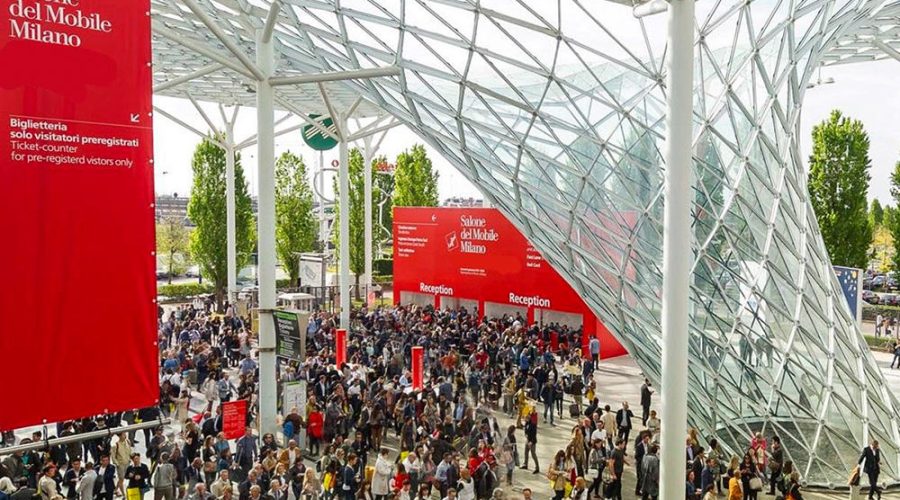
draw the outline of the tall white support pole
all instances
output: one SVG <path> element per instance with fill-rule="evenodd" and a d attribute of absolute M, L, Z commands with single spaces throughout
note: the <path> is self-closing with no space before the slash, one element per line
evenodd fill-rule
<path fill-rule="evenodd" d="M 368 300 L 368 294 L 372 286 L 373 246 L 373 209 L 372 205 L 373 191 L 373 184 L 371 163 L 374 152 L 372 148 L 372 140 L 370 136 L 363 139 L 364 147 L 364 206 L 364 241 L 365 276 L 364 289 L 366 295 L 365 300 Z"/>
<path fill-rule="evenodd" d="M 261 33 L 257 40 L 256 63 L 264 78 L 257 82 L 258 172 L 258 255 L 259 289 L 259 306 L 262 311 L 275 309 L 276 294 L 275 271 L 276 263 L 275 238 L 275 199 L 274 150 L 274 109 L 272 88 L 266 79 L 272 75 L 274 60 L 273 44 L 271 40 L 266 41 Z M 276 432 L 276 372 L 274 319 L 271 314 L 260 314 L 259 351 L 259 429 L 261 434 Z"/>
<path fill-rule="evenodd" d="M 237 290 L 236 277 L 237 273 L 236 264 L 236 226 L 235 203 L 235 150 L 233 126 L 231 123 L 226 123 L 225 131 L 226 159 L 226 222 L 227 244 L 227 294 L 229 303 L 234 304 L 237 296 Z"/>
<path fill-rule="evenodd" d="M 691 201 L 694 195 L 692 188 L 692 127 L 694 0 L 671 0 L 669 7 L 668 36 L 666 150 L 663 262 L 662 318 L 662 422 L 660 446 L 661 454 L 661 500 L 679 500 L 685 497 L 684 443 L 687 432 L 687 405 L 690 275 L 692 255 Z"/>
<path fill-rule="evenodd" d="M 325 198 L 324 194 L 325 176 L 324 153 L 323 151 L 319 151 L 318 166 L 319 178 L 318 180 L 319 184 L 318 188 L 319 198 L 319 202 L 318 211 L 320 227 L 320 240 L 322 245 L 323 258 L 327 253 L 328 242 L 327 239 L 327 222 L 325 218 Z"/>
<path fill-rule="evenodd" d="M 349 175 L 348 146 L 346 141 L 342 137 L 339 147 L 339 205 L 340 209 L 339 218 L 339 269 L 340 319 L 341 328 L 349 329 L 350 321 L 350 294 L 349 243 Z M 339 130 L 343 132 L 347 131 L 347 118 L 341 115 L 336 120 L 339 124 Z"/>

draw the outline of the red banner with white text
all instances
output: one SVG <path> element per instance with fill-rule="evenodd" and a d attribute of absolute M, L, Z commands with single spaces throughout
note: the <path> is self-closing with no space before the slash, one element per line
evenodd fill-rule
<path fill-rule="evenodd" d="M 530 323 L 567 324 L 571 327 L 582 326 L 585 332 L 583 350 L 587 354 L 588 341 L 591 336 L 600 338 L 602 358 L 625 354 L 625 350 L 578 295 L 514 226 L 497 209 L 475 208 L 447 208 L 395 207 L 393 223 L 394 277 L 394 301 L 402 301 L 404 297 L 426 297 L 440 308 L 472 304 L 482 316 L 517 311 Z"/>
<path fill-rule="evenodd" d="M 0 232 L 6 240 L 0 247 L 0 261 L 5 266 L 0 302 L 0 350 L 5 356 L 4 377 L 0 377 L 0 391 L 11 411 L 0 411 L 0 430 L 153 405 L 158 396 L 153 168 L 152 163 L 152 80 L 149 0 L 0 0 L 0 222 Z"/>

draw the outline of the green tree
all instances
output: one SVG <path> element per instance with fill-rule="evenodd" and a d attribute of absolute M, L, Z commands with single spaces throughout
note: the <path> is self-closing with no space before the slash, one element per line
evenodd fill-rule
<path fill-rule="evenodd" d="M 895 208 L 885 207 L 885 211 L 883 219 L 884 224 L 889 228 L 893 241 L 894 252 L 893 253 L 891 267 L 893 271 L 900 271 L 900 213 L 897 212 L 900 210 L 900 161 L 898 161 L 891 176 L 891 194 L 895 202 Z"/>
<path fill-rule="evenodd" d="M 809 163 L 808 183 L 811 200 L 827 250 L 833 264 L 864 268 L 867 264 L 868 250 L 872 241 L 872 228 L 869 223 L 867 196 L 871 163 L 868 155 L 869 139 L 860 121 L 843 116 L 840 111 L 834 109 L 828 119 L 813 128 L 813 148 Z"/>
<path fill-rule="evenodd" d="M 317 221 L 313 212 L 313 193 L 308 182 L 306 168 L 302 158 L 288 151 L 278 158 L 275 165 L 276 187 L 275 197 L 276 221 L 276 251 L 281 265 L 287 272 L 293 286 L 299 276 L 299 266 L 298 253 L 313 251 L 318 233 Z"/>
<path fill-rule="evenodd" d="M 199 265 L 202 273 L 214 286 L 217 303 L 221 309 L 227 285 L 226 185 L 226 166 L 225 151 L 205 138 L 196 148 L 192 159 L 193 182 L 188 209 L 188 217 L 196 226 L 190 237 L 191 255 Z M 235 192 L 236 254 L 237 270 L 249 263 L 255 244 L 256 234 L 251 202 L 239 155 L 235 153 Z"/>
<path fill-rule="evenodd" d="M 880 200 L 876 198 L 872 201 L 870 210 L 869 215 L 870 223 L 874 229 L 882 225 L 884 218 L 884 209 L 881 204 Z"/>
<path fill-rule="evenodd" d="M 174 217 L 164 217 L 156 224 L 156 234 L 157 256 L 161 258 L 166 268 L 168 276 L 168 283 L 172 284 L 172 277 L 183 273 L 187 270 L 189 257 L 189 248 L 190 232 L 181 219 Z"/>
<path fill-rule="evenodd" d="M 395 183 L 393 201 L 393 206 L 437 206 L 439 201 L 437 184 L 439 175 L 433 168 L 431 160 L 427 156 L 424 146 L 417 144 L 408 151 L 402 152 L 397 158 L 394 179 Z"/>
<path fill-rule="evenodd" d="M 355 276 L 355 299 L 360 300 L 360 276 L 365 270 L 365 208 L 364 191 L 365 187 L 364 166 L 364 159 L 358 148 L 352 148 L 348 154 L 349 188 L 349 263 L 350 270 Z M 337 176 L 334 180 L 335 204 L 335 216 L 332 228 L 332 238 L 335 248 L 340 249 L 340 201 L 338 180 Z M 337 254 L 339 263 L 340 252 L 338 250 Z"/>

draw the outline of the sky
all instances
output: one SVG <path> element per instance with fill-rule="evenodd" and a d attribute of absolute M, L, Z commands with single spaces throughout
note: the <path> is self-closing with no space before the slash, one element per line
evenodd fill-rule
<path fill-rule="evenodd" d="M 900 113 L 900 92 L 896 89 L 900 77 L 900 62 L 892 60 L 824 68 L 822 78 L 834 78 L 834 83 L 817 86 L 806 91 L 801 120 L 801 152 L 804 159 L 808 158 L 811 146 L 810 134 L 813 126 L 826 118 L 832 109 L 840 109 L 848 116 L 862 121 L 870 139 L 871 179 L 868 198 L 878 198 L 882 203 L 893 204 L 890 194 L 890 173 L 900 157 L 900 127 L 896 124 Z M 161 195 L 177 193 L 183 197 L 189 193 L 191 182 L 191 156 L 199 138 L 157 113 L 154 126 L 155 174 L 156 192 Z M 439 174 L 439 192 L 441 200 L 455 196 L 481 198 L 479 190 L 435 151 L 426 145 L 430 157 Z M 200 115 L 187 100 L 154 96 L 154 104 L 203 132 L 210 130 Z M 386 155 L 390 163 L 401 152 L 416 143 L 424 143 L 407 127 L 397 127 L 387 134 L 378 153 Z M 276 156 L 287 150 L 300 154 L 312 168 L 319 156 L 303 144 L 298 131 L 276 138 Z M 235 133 L 238 142 L 255 132 L 255 109 L 247 108 L 239 112 Z M 255 146 L 243 151 L 242 160 L 252 194 L 256 195 L 256 177 Z M 204 104 L 207 114 L 217 126 L 221 125 L 218 109 Z M 338 155 L 336 148 L 324 154 L 325 163 L 330 164 Z M 329 176 L 326 180 L 326 196 L 331 196 Z"/>

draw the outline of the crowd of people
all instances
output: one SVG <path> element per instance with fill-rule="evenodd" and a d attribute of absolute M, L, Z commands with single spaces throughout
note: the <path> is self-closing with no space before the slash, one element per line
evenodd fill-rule
<path fill-rule="evenodd" d="M 285 408 L 279 418 L 279 432 L 255 435 L 258 371 L 250 325 L 230 308 L 222 315 L 191 307 L 179 307 L 160 316 L 160 405 L 149 408 L 58 424 L 57 436 L 170 417 L 173 425 L 10 455 L 0 462 L 0 500 L 15 499 L 143 500 L 152 494 L 154 500 L 306 500 L 310 499 L 375 500 L 565 498 L 569 499 L 622 498 L 622 480 L 627 466 L 636 472 L 635 497 L 654 500 L 659 496 L 659 419 L 652 407 L 653 389 L 647 380 L 641 388 L 639 417 L 624 403 L 602 403 L 595 374 L 601 346 L 595 337 L 584 342 L 581 331 L 555 325 L 527 325 L 522 317 L 482 318 L 462 308 L 442 311 L 428 307 L 406 306 L 360 310 L 353 314 L 345 364 L 336 368 L 333 348 L 337 317 L 322 312 L 310 316 L 306 360 L 279 360 L 279 380 L 307 382 L 306 408 Z M 787 499 L 802 500 L 799 478 L 776 436 L 754 435 L 743 458 L 726 456 L 713 438 L 704 450 L 696 430 L 686 438 L 685 487 L 688 499 L 755 500 L 764 488 Z M 229 441 L 223 433 L 222 402 L 246 399 L 248 429 L 242 437 Z M 572 425 L 566 446 L 543 464 L 538 456 L 539 428 L 564 424 Z M 410 370 L 412 346 L 424 347 L 424 388 L 415 391 Z M 516 470 L 542 476 L 545 487 L 533 493 L 529 487 L 514 487 Z M 51 437 L 43 429 L 18 444 Z"/>

